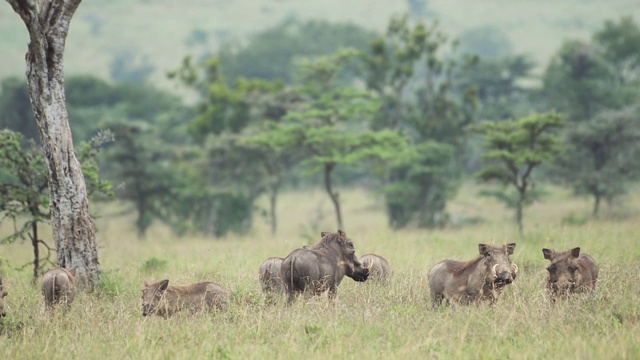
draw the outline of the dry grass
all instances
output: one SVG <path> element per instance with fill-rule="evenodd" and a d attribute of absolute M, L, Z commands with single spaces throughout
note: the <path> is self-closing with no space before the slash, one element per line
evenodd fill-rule
<path fill-rule="evenodd" d="M 28 243 L 0 247 L 8 316 L 1 327 L 0 346 L 6 358 L 161 359 L 227 358 L 231 359 L 300 358 L 522 358 L 631 359 L 640 357 L 640 304 L 638 214 L 628 211 L 627 217 L 609 211 L 605 219 L 578 225 L 562 225 L 562 219 L 573 212 L 577 218 L 589 213 L 589 202 L 571 198 L 562 190 L 552 190 L 549 200 L 526 211 L 527 237 L 518 239 L 509 212 L 489 199 L 477 197 L 477 187 L 467 184 L 451 207 L 454 212 L 483 217 L 484 223 L 466 227 L 433 231 L 411 230 L 395 232 L 388 229 L 378 198 L 359 190 L 343 191 L 347 232 L 353 239 L 358 253 L 376 252 L 390 259 L 395 274 L 389 286 L 343 280 L 337 300 L 331 305 L 325 297 L 286 306 L 265 304 L 257 279 L 259 264 L 270 255 L 286 255 L 291 249 L 317 240 L 320 231 L 335 229 L 331 205 L 320 190 L 284 194 L 279 207 L 281 220 L 279 236 L 271 236 L 265 221 L 257 220 L 255 232 L 245 237 L 230 237 L 219 240 L 200 238 L 175 238 L 166 227 L 154 226 L 146 241 L 136 239 L 128 218 L 105 216 L 98 221 L 101 264 L 105 273 L 105 288 L 94 294 L 79 294 L 69 313 L 48 314 L 36 286 L 31 285 L 28 270 L 18 271 L 13 267 L 28 261 L 31 255 Z M 501 243 L 518 242 L 513 259 L 520 265 L 521 275 L 504 293 L 497 306 L 450 307 L 436 311 L 431 310 L 425 271 L 441 258 L 470 258 L 476 255 L 478 242 Z M 141 317 L 141 283 L 166 278 L 179 285 L 206 279 L 217 281 L 232 292 L 230 313 L 194 316 L 184 313 L 169 319 Z M 601 276 L 596 293 L 551 306 L 544 290 L 545 273 L 541 247 L 564 249 L 579 245 L 601 264 Z M 637 209 L 640 203 L 637 197 L 627 203 L 627 209 Z"/>

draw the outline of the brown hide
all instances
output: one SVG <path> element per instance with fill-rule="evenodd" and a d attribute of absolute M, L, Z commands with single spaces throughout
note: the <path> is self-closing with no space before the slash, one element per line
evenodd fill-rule
<path fill-rule="evenodd" d="M 477 303 L 487 299 L 492 305 L 496 302 L 505 286 L 512 283 L 516 276 L 517 266 L 511 262 L 509 255 L 513 254 L 516 244 L 512 243 L 501 246 L 495 246 L 479 244 L 479 250 L 480 256 L 469 261 L 445 260 L 432 267 L 429 273 L 429 283 L 433 307 L 439 307 L 445 299 L 451 302 L 466 304 Z"/>
<path fill-rule="evenodd" d="M 328 290 L 330 298 L 334 298 L 337 293 L 337 288 L 345 275 L 356 281 L 366 281 L 369 273 L 367 268 L 363 267 L 355 255 L 355 249 L 352 242 L 341 229 L 336 233 L 321 232 L 321 241 L 316 245 L 295 250 L 284 259 L 281 268 L 281 273 L 286 287 L 288 304 L 292 302 L 296 294 L 306 293 L 316 296 Z"/>
<path fill-rule="evenodd" d="M 142 290 L 143 310 L 143 316 L 155 314 L 166 318 L 184 309 L 188 309 L 193 313 L 197 313 L 211 310 L 228 311 L 229 299 L 229 292 L 214 282 L 204 282 L 181 286 L 175 285 L 169 287 L 169 280 L 163 280 L 153 284 L 146 284 Z"/>

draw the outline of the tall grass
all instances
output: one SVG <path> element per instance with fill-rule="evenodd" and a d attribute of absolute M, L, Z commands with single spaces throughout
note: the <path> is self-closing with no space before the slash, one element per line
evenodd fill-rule
<path fill-rule="evenodd" d="M 69 313 L 47 313 L 37 285 L 31 283 L 29 270 L 16 271 L 17 265 L 30 261 L 31 253 L 28 242 L 0 247 L 1 267 L 5 289 L 9 292 L 5 305 L 8 315 L 0 325 L 0 350 L 6 359 L 157 359 L 380 358 L 407 359 L 424 358 L 629 359 L 640 358 L 640 304 L 640 246 L 638 236 L 640 198 L 629 199 L 624 213 L 608 211 L 601 220 L 578 223 L 561 221 L 568 216 L 587 217 L 590 207 L 584 199 L 573 199 L 561 190 L 552 190 L 549 200 L 526 210 L 524 238 L 518 238 L 510 212 L 488 199 L 477 197 L 477 188 L 466 185 L 451 206 L 453 212 L 484 219 L 475 225 L 453 229 L 391 231 L 387 226 L 379 198 L 356 189 L 342 193 L 347 234 L 353 239 L 358 255 L 373 251 L 390 259 L 395 274 L 390 284 L 356 283 L 345 277 L 333 304 L 324 296 L 286 306 L 282 303 L 268 304 L 261 293 L 257 273 L 261 262 L 270 256 L 285 256 L 290 250 L 319 239 L 319 230 L 336 230 L 331 205 L 320 190 L 285 194 L 280 204 L 280 234 L 270 235 L 267 222 L 257 221 L 256 229 L 249 236 L 218 239 L 176 238 L 163 226 L 155 225 L 145 240 L 136 240 L 130 218 L 105 216 L 98 220 L 99 255 L 104 273 L 104 287 L 92 294 L 78 294 Z M 513 258 L 520 268 L 520 277 L 506 289 L 496 306 L 448 307 L 433 311 L 430 306 L 426 270 L 443 258 L 469 259 L 476 256 L 478 243 L 518 243 Z M 143 281 L 155 281 L 166 278 L 176 285 L 209 279 L 218 282 L 232 293 L 229 313 L 195 316 L 183 312 L 167 320 L 157 317 L 142 317 L 141 292 Z M 563 250 L 576 246 L 593 255 L 601 266 L 597 292 L 550 305 L 544 287 L 546 272 L 541 247 Z"/>

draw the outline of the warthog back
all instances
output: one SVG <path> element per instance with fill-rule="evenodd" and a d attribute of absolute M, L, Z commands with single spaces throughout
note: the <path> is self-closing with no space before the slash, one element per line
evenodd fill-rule
<path fill-rule="evenodd" d="M 359 259 L 363 266 L 369 270 L 369 279 L 384 282 L 388 280 L 392 274 L 391 268 L 389 262 L 383 257 L 379 255 L 373 254 L 365 254 Z"/>
<path fill-rule="evenodd" d="M 280 293 L 284 293 L 284 283 L 281 277 L 281 266 L 284 259 L 280 257 L 271 257 L 263 262 L 260 267 L 259 272 L 259 280 L 263 291 L 267 294 Z"/>
<path fill-rule="evenodd" d="M 41 291 L 44 297 L 46 306 L 51 309 L 58 304 L 64 304 L 67 309 L 71 306 L 76 294 L 76 286 L 75 269 L 57 268 L 59 269 L 50 269 L 44 274 L 41 286 Z"/>
<path fill-rule="evenodd" d="M 0 275 L 0 317 L 2 317 L 6 316 L 6 313 L 4 309 L 4 296 L 5 298 L 8 294 L 4 289 L 2 281 L 2 277 Z"/>
<path fill-rule="evenodd" d="M 169 280 L 163 280 L 153 284 L 146 284 L 142 291 L 143 293 L 143 316 L 154 314 L 165 317 L 170 316 L 184 309 L 187 309 L 194 313 L 212 310 L 228 311 L 229 301 L 229 292 L 214 282 L 204 282 L 181 286 L 169 286 Z"/>
<path fill-rule="evenodd" d="M 287 292 L 287 302 L 291 303 L 294 299 L 295 295 L 305 293 L 312 295 L 318 295 L 328 290 L 330 299 L 337 295 L 337 288 L 345 275 L 356 281 L 362 282 L 367 280 L 369 273 L 368 269 L 362 266 L 355 255 L 355 247 L 344 231 L 338 229 L 337 233 L 321 232 L 321 242 L 313 246 L 295 250 L 284 259 L 281 268 L 281 273 Z"/>

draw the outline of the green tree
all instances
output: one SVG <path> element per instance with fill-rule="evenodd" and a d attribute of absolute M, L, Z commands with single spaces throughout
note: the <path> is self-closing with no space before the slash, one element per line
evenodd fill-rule
<path fill-rule="evenodd" d="M 39 225 L 50 221 L 51 215 L 49 204 L 48 174 L 42 149 L 32 140 L 25 146 L 21 146 L 22 134 L 8 130 L 0 130 L 0 211 L 4 214 L 0 224 L 5 220 L 11 220 L 14 225 L 14 232 L 0 240 L 0 244 L 7 244 L 26 237 L 30 239 L 34 254 L 33 267 L 33 281 L 37 279 L 41 273 L 43 262 L 56 265 L 50 258 L 51 252 L 55 250 L 42 239 L 39 233 Z M 89 196 L 96 191 L 106 195 L 111 195 L 111 185 L 99 177 L 99 171 L 96 160 L 99 149 L 110 138 L 108 134 L 101 134 L 89 142 L 81 144 L 79 157 L 87 185 Z M 39 247 L 44 246 L 47 250 L 47 256 L 41 259 Z"/>
<path fill-rule="evenodd" d="M 57 249 L 58 267 L 76 267 L 79 275 L 90 289 L 100 284 L 102 274 L 98 258 L 94 224 L 90 214 L 86 185 L 80 164 L 75 154 L 65 99 L 63 59 L 66 38 L 71 20 L 81 0 L 65 0 L 42 2 L 31 0 L 7 0 L 26 25 L 30 40 L 26 57 L 26 75 L 30 97 L 49 174 L 49 183 L 52 229 Z"/>
<path fill-rule="evenodd" d="M 287 120 L 292 123 L 297 133 L 297 144 L 302 150 L 305 156 L 304 163 L 310 166 L 313 171 L 322 171 L 325 189 L 334 206 L 338 228 L 343 228 L 344 224 L 338 192 L 334 189 L 332 175 L 337 166 L 343 165 L 352 166 L 360 164 L 368 160 L 387 160 L 398 154 L 403 148 L 405 140 L 398 132 L 389 129 L 376 131 L 361 131 L 362 125 L 368 123 L 378 107 L 378 102 L 366 93 L 353 88 L 339 85 L 337 78 L 343 65 L 353 57 L 354 52 L 346 51 L 331 56 L 312 60 L 303 61 L 298 64 L 300 71 L 300 79 L 305 97 L 299 109 L 287 115 Z"/>
<path fill-rule="evenodd" d="M 536 190 L 533 175 L 534 169 L 545 163 L 553 162 L 561 153 L 563 149 L 561 137 L 557 134 L 557 130 L 562 126 L 562 118 L 558 113 L 537 114 L 515 120 L 511 120 L 500 122 L 485 122 L 474 127 L 474 131 L 485 136 L 486 141 L 484 158 L 486 166 L 475 175 L 483 182 L 498 182 L 505 188 L 501 191 L 485 192 L 485 194 L 494 196 L 504 202 L 507 206 L 515 208 L 515 218 L 520 234 L 523 235 L 523 208 L 537 199 L 539 194 Z M 515 195 L 508 192 L 507 188 L 515 190 Z"/>
<path fill-rule="evenodd" d="M 178 180 L 179 175 L 172 168 L 172 152 L 153 136 L 151 127 L 141 122 L 118 122 L 106 125 L 115 136 L 115 141 L 106 153 L 106 162 L 111 164 L 109 173 L 114 183 L 118 184 L 115 192 L 115 196 L 133 204 L 137 217 L 135 223 L 139 238 L 143 238 L 147 230 L 155 219 L 168 220 L 167 212 L 171 210 L 171 206 L 177 196 Z"/>
<path fill-rule="evenodd" d="M 578 41 L 566 41 L 558 53 L 553 57 L 543 76 L 544 91 L 550 105 L 557 110 L 567 114 L 569 121 L 581 121 L 588 120 L 604 109 L 616 107 L 615 87 L 616 81 L 610 66 L 600 52 L 591 44 Z"/>
<path fill-rule="evenodd" d="M 522 55 L 515 55 L 496 58 L 480 58 L 477 64 L 471 68 L 465 68 L 460 74 L 458 84 L 463 92 L 465 89 L 476 88 L 479 102 L 477 117 L 484 120 L 501 120 L 518 117 L 529 112 L 534 105 L 530 99 L 532 91 L 523 85 L 523 81 L 529 80 L 532 76 L 531 72 L 535 65 L 531 59 Z"/>
<path fill-rule="evenodd" d="M 326 56 L 334 53 L 343 48 L 364 49 L 374 36 L 371 32 L 352 24 L 331 23 L 323 21 L 313 21 L 301 22 L 294 20 L 286 20 L 272 28 L 265 30 L 250 37 L 245 45 L 227 44 L 220 49 L 219 55 L 224 74 L 232 82 L 241 77 L 251 79 L 257 78 L 272 81 L 281 80 L 291 84 L 294 80 L 294 75 L 292 71 L 296 59 L 307 57 Z"/>
<path fill-rule="evenodd" d="M 389 223 L 400 228 L 414 222 L 419 226 L 431 226 L 441 222 L 435 219 L 444 219 L 446 201 L 455 193 L 455 186 L 462 173 L 459 169 L 463 168 L 466 143 L 464 129 L 472 120 L 476 105 L 476 96 L 473 88 L 463 88 L 460 94 L 455 92 L 460 71 L 474 65 L 476 57 L 453 58 L 444 56 L 448 44 L 452 46 L 451 53 L 455 53 L 455 44 L 449 44 L 446 35 L 438 30 L 437 24 L 429 26 L 422 22 L 413 23 L 405 16 L 391 18 L 386 34 L 373 41 L 369 50 L 360 53 L 359 72 L 369 90 L 379 98 L 381 105 L 370 125 L 372 129 L 398 129 L 405 133 L 409 141 L 415 148 L 395 162 L 391 173 L 387 174 L 385 188 Z M 451 162 L 439 161 L 419 151 L 422 147 L 439 148 L 438 153 L 452 155 L 444 157 Z M 424 177 L 414 174 L 424 174 L 425 167 L 429 167 L 430 182 L 424 182 Z M 402 202 L 398 200 L 398 192 L 402 192 L 402 198 L 413 200 Z M 443 178 L 433 179 L 437 173 Z"/>
<path fill-rule="evenodd" d="M 594 34 L 593 39 L 594 44 L 598 47 L 605 58 L 612 66 L 612 70 L 616 73 L 619 82 L 623 85 L 628 85 L 637 84 L 640 80 L 640 54 L 638 50 L 640 47 L 640 28 L 632 16 L 621 17 L 618 22 L 610 20 L 606 21 L 603 28 Z"/>
<path fill-rule="evenodd" d="M 593 200 L 593 216 L 598 216 L 600 205 L 602 200 L 612 203 L 614 199 L 627 193 L 629 183 L 638 179 L 640 175 L 637 170 L 640 166 L 640 112 L 637 106 L 620 110 L 614 110 L 602 112 L 592 119 L 568 129 L 567 136 L 568 149 L 558 162 L 556 172 L 564 182 L 571 186 L 576 194 L 591 196 Z"/>
<path fill-rule="evenodd" d="M 33 113 L 31 105 L 26 80 L 14 77 L 3 79 L 0 85 L 0 129 L 8 129 L 22 133 L 26 139 L 39 141 L 39 131 Z"/>

